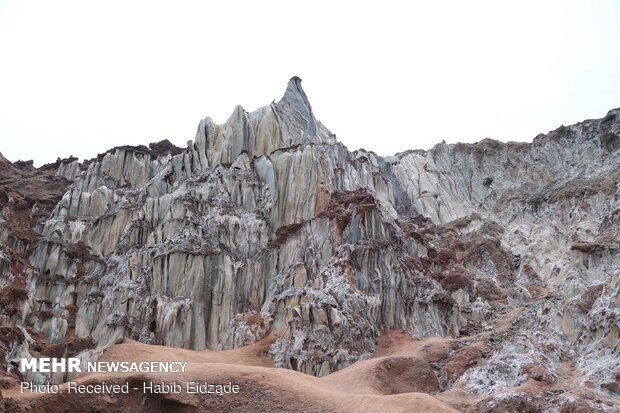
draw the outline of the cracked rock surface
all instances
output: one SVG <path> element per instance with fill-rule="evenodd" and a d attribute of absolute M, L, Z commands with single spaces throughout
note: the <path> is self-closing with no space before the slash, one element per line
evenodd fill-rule
<path fill-rule="evenodd" d="M 322 377 L 373 355 L 385 330 L 403 330 L 417 340 L 440 335 L 451 342 L 435 359 L 389 359 L 376 367 L 376 380 L 388 382 L 391 394 L 415 391 L 433 394 L 457 408 L 479 411 L 617 411 L 620 407 L 620 118 L 620 109 L 611 110 L 604 118 L 559 128 L 528 143 L 484 141 L 473 144 L 439 144 L 429 151 L 413 150 L 385 158 L 363 150 L 351 152 L 316 118 L 298 77 L 290 80 L 282 100 L 250 113 L 238 106 L 224 125 L 217 125 L 209 118 L 200 121 L 195 139 L 182 149 L 166 141 L 141 147 L 116 147 L 85 162 L 70 157 L 36 169 L 29 162 L 0 161 L 0 361 L 4 375 L 37 382 L 65 382 L 71 376 L 35 374 L 23 378 L 14 365 L 18 357 L 77 356 L 85 362 L 98 359 L 104 349 L 123 338 L 184 349 L 232 349 L 254 343 L 274 333 L 278 336 L 267 352 L 277 366 Z"/>

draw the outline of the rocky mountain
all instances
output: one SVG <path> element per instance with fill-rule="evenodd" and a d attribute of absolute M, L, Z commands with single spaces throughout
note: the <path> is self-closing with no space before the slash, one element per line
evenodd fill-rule
<path fill-rule="evenodd" d="M 439 335 L 450 340 L 446 351 L 432 361 L 405 362 L 408 373 L 424 371 L 432 384 L 422 389 L 456 408 L 477 411 L 618 411 L 620 404 L 620 109 L 611 110 L 604 118 L 561 127 L 528 143 L 503 143 L 487 139 L 474 144 L 439 144 L 429 151 L 413 150 L 385 158 L 363 150 L 351 152 L 315 117 L 299 78 L 293 77 L 280 101 L 250 113 L 238 106 L 223 126 L 207 118 L 200 121 L 195 139 L 181 149 L 165 141 L 148 146 L 119 146 L 82 163 L 72 157 L 38 168 L 0 158 L 0 334 L 2 370 L 7 377 L 59 383 L 71 378 L 60 373 L 51 377 L 38 373 L 22 378 L 15 366 L 17 358 L 39 356 L 79 356 L 84 362 L 98 359 L 105 349 L 124 338 L 183 349 L 232 349 L 249 345 L 275 333 L 277 339 L 264 350 L 276 366 L 322 377 L 373 355 L 386 330 L 404 330 L 417 340 Z"/>

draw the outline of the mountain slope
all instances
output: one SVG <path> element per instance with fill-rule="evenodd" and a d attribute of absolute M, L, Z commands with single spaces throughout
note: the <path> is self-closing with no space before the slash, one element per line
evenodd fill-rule
<path fill-rule="evenodd" d="M 292 78 L 281 101 L 248 113 L 239 105 L 224 125 L 216 125 L 209 117 L 200 122 L 195 140 L 182 149 L 167 142 L 136 147 L 116 147 L 85 163 L 69 158 L 35 171 L 31 166 L 2 160 L 3 204 L 0 232 L 2 243 L 0 286 L 3 290 L 2 339 L 7 374 L 21 379 L 10 361 L 30 355 L 77 355 L 85 361 L 97 359 L 105 349 L 124 337 L 144 343 L 196 350 L 240 348 L 276 333 L 277 338 L 266 350 L 276 366 L 322 377 L 373 355 L 384 330 L 404 329 L 416 339 L 439 335 L 451 340 L 427 373 L 436 377 L 437 386 L 426 390 L 459 407 L 484 411 L 501 410 L 507 403 L 551 411 L 558 406 L 585 403 L 588 409 L 612 410 L 618 407 L 618 338 L 620 331 L 619 243 L 620 205 L 620 110 L 612 110 L 601 120 L 590 120 L 537 136 L 531 144 L 485 140 L 475 144 L 438 145 L 428 151 L 410 151 L 385 158 L 364 150 L 350 152 L 315 118 L 299 78 Z M 25 379 L 43 382 L 48 377 L 37 373 Z M 406 370 L 422 368 L 418 362 L 406 361 Z M 50 378 L 59 383 L 71 378 L 60 375 Z M 472 400 L 451 394 L 474 395 Z"/>

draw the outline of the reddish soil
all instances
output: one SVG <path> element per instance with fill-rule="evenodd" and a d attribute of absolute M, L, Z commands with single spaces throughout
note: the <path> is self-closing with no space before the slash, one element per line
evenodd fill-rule
<path fill-rule="evenodd" d="M 327 377 L 317 378 L 290 370 L 273 368 L 271 360 L 265 357 L 265 348 L 276 338 L 272 336 L 260 342 L 238 349 L 226 351 L 194 351 L 142 344 L 129 340 L 111 347 L 101 356 L 100 361 L 124 360 L 137 361 L 188 361 L 189 365 L 183 374 L 82 374 L 75 379 L 81 383 L 130 383 L 131 387 L 140 388 L 123 395 L 101 395 L 67 394 L 65 385 L 62 394 L 22 394 L 15 380 L 8 389 L 3 390 L 4 411 L 9 412 L 126 412 L 257 412 L 301 411 L 316 412 L 374 412 L 379 411 L 402 412 L 455 412 L 452 408 L 427 394 L 410 391 L 416 386 L 419 391 L 433 391 L 438 389 L 437 378 L 429 384 L 416 378 L 417 385 L 403 387 L 398 378 L 415 378 L 415 372 L 425 373 L 428 379 L 435 375 L 429 366 L 422 342 L 415 342 L 407 337 L 389 341 L 394 348 L 384 347 L 383 352 L 398 354 L 398 356 L 381 357 L 357 363 Z M 186 381 L 207 381 L 211 383 L 232 383 L 241 386 L 239 394 L 221 396 L 189 394 L 185 392 L 178 394 L 142 394 L 142 384 L 151 381 L 176 381 L 184 386 Z M 444 339 L 432 339 L 440 343 Z M 366 386 L 354 386 L 356 382 Z"/>

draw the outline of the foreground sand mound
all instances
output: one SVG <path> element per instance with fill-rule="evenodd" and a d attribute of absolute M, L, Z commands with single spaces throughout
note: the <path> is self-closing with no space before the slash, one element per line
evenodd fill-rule
<path fill-rule="evenodd" d="M 357 363 L 331 376 L 318 378 L 290 370 L 269 367 L 272 361 L 263 354 L 273 337 L 252 345 L 230 351 L 194 351 L 146 345 L 132 341 L 114 345 L 105 352 L 99 361 L 168 361 L 179 360 L 188 361 L 188 367 L 184 374 L 82 374 L 75 380 L 81 384 L 97 383 L 118 384 L 130 383 L 128 387 L 141 389 L 117 395 L 66 394 L 67 384 L 63 385 L 61 394 L 22 394 L 17 385 L 3 391 L 6 411 L 86 412 L 257 412 L 299 411 L 318 412 L 374 412 L 379 411 L 402 412 L 451 412 L 455 411 L 446 404 L 429 395 L 414 391 L 433 391 L 439 388 L 436 377 L 428 383 L 422 383 L 416 373 L 431 370 L 427 362 L 418 357 L 382 357 Z M 144 383 L 173 381 L 182 384 L 193 381 L 215 383 L 232 383 L 240 386 L 240 393 L 222 396 L 207 394 L 170 393 L 166 394 L 143 394 Z"/>

